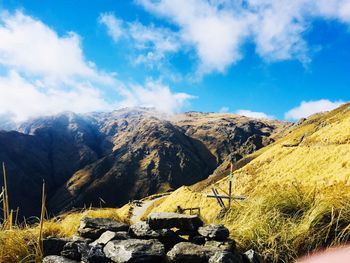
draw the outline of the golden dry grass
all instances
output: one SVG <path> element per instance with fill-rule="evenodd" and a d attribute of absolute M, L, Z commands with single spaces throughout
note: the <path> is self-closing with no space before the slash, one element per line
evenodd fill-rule
<path fill-rule="evenodd" d="M 255 249 L 261 253 L 264 258 L 271 262 L 291 262 L 311 251 L 347 242 L 350 232 L 350 104 L 347 104 L 329 113 L 315 115 L 303 123 L 293 128 L 291 132 L 275 143 L 253 154 L 243 167 L 235 172 L 234 187 L 234 194 L 244 195 L 248 197 L 244 202 L 233 202 L 231 209 L 222 217 L 218 217 L 220 208 L 216 201 L 205 196 L 213 185 L 222 193 L 227 192 L 228 184 L 227 177 L 211 185 L 203 182 L 192 188 L 182 187 L 154 207 L 153 211 L 175 211 L 177 206 L 196 207 L 201 207 L 201 215 L 205 222 L 217 222 L 224 223 L 230 229 L 232 237 L 236 240 L 242 249 Z M 224 164 L 221 172 L 227 170 L 227 165 Z"/>
<path fill-rule="evenodd" d="M 0 263 L 14 263 L 23 262 L 27 263 L 34 262 L 41 262 L 41 260 L 37 258 L 37 253 L 36 249 L 38 246 L 38 239 L 40 235 L 40 225 L 35 226 L 22 226 L 24 227 L 14 226 L 12 230 L 8 230 L 0 231 Z M 78 212 L 73 212 L 65 214 L 57 218 L 45 221 L 43 224 L 42 233 L 43 237 L 53 236 L 60 237 L 72 237 L 76 232 L 79 226 L 80 220 L 84 217 L 90 217 L 97 218 L 95 217 L 109 218 L 128 223 L 128 211 L 124 208 L 116 209 L 106 208 L 104 209 L 91 209 Z"/>

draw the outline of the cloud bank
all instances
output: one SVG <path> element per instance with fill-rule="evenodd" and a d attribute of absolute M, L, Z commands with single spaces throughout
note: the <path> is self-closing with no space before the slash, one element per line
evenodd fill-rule
<path fill-rule="evenodd" d="M 149 83 L 143 86 L 134 87 L 134 84 L 124 83 L 115 78 L 113 74 L 99 69 L 92 61 L 88 61 L 84 56 L 79 35 L 73 32 L 68 32 L 62 37 L 41 21 L 18 11 L 13 14 L 5 12 L 0 13 L 0 112 L 1 120 L 9 121 L 8 115 L 15 121 L 22 121 L 31 117 L 54 114 L 63 111 L 73 111 L 79 113 L 95 111 L 105 111 L 127 106 L 146 105 L 168 113 L 179 111 L 191 96 L 184 93 L 173 93 L 170 88 L 159 83 L 155 86 Z M 103 17 L 100 21 L 116 26 L 117 22 L 110 17 Z M 119 101 L 106 100 L 112 93 L 119 97 Z M 119 32 L 115 30 L 110 32 L 117 39 Z"/>
<path fill-rule="evenodd" d="M 188 46 L 195 51 L 198 61 L 198 74 L 201 75 L 216 72 L 222 73 L 245 56 L 242 51 L 242 45 L 250 41 L 255 44 L 256 53 L 267 61 L 275 61 L 296 59 L 305 64 L 310 61 L 308 45 L 304 38 L 304 34 L 312 27 L 312 21 L 316 19 L 332 19 L 350 25 L 350 0 L 293 0 L 256 0 L 238 1 L 216 0 L 137 0 L 137 3 L 147 11 L 164 19 L 176 26 L 178 30 L 172 30 L 173 35 L 177 35 L 182 47 Z"/>
<path fill-rule="evenodd" d="M 144 86 L 136 85 L 132 85 L 130 89 L 126 89 L 122 92 L 125 100 L 120 103 L 121 106 L 130 107 L 134 107 L 138 106 L 145 107 L 153 107 L 162 112 L 169 114 L 180 111 L 183 106 L 191 99 L 196 98 L 186 93 L 172 93 L 169 87 L 162 84 L 158 82 L 152 81 L 147 81 Z"/>
<path fill-rule="evenodd" d="M 274 119 L 275 117 L 262 112 L 257 112 L 249 110 L 245 110 L 241 109 L 235 112 L 236 114 L 241 115 L 252 118 L 263 119 Z"/>
<path fill-rule="evenodd" d="M 342 101 L 332 101 L 324 99 L 320 99 L 322 100 L 312 101 L 302 101 L 300 105 L 292 109 L 285 113 L 285 118 L 291 120 L 295 120 L 308 117 L 316 113 L 328 111 L 332 110 L 340 106 L 345 103 Z"/>

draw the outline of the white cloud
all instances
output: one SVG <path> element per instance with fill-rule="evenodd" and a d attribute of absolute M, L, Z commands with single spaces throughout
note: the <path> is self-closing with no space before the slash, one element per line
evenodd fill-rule
<path fill-rule="evenodd" d="M 182 41 L 184 45 L 190 45 L 194 47 L 200 62 L 198 72 L 200 75 L 214 71 L 224 72 L 228 66 L 238 61 L 242 57 L 239 47 L 243 39 L 248 34 L 247 27 L 247 21 L 249 21 L 249 17 L 245 17 L 245 14 L 237 14 L 237 16 L 232 16 L 228 9 L 218 9 L 215 4 L 207 1 L 185 0 L 180 0 L 176 1 L 166 0 L 156 2 L 147 0 L 138 1 L 149 11 L 169 19 L 179 27 Z"/>
<path fill-rule="evenodd" d="M 162 84 L 158 82 L 153 81 L 149 81 L 143 86 L 137 85 L 133 85 L 128 89 L 124 89 L 120 91 L 125 99 L 120 103 L 120 107 L 151 107 L 157 110 L 165 113 L 170 114 L 181 111 L 182 107 L 184 107 L 189 100 L 194 98 L 196 98 L 186 93 L 173 93 L 168 86 Z"/>
<path fill-rule="evenodd" d="M 236 114 L 241 115 L 252 118 L 263 119 L 274 119 L 275 117 L 271 115 L 267 115 L 266 113 L 261 112 L 257 112 L 249 110 L 248 110 L 241 109 L 236 111 Z"/>
<path fill-rule="evenodd" d="M 70 32 L 63 36 L 59 36 L 56 32 L 41 21 L 18 11 L 14 14 L 0 13 L 0 121 L 8 123 L 10 119 L 16 121 L 22 121 L 30 117 L 53 114 L 63 111 L 73 111 L 78 113 L 94 111 L 103 111 L 110 110 L 124 106 L 138 106 L 138 103 L 154 106 L 159 110 L 169 111 L 174 110 L 179 110 L 191 96 L 183 93 L 172 93 L 170 88 L 150 87 L 135 86 L 121 83 L 112 73 L 106 73 L 98 69 L 93 62 L 85 60 L 79 37 L 76 33 Z M 120 96 L 123 101 L 112 102 L 106 98 L 114 94 Z"/>
<path fill-rule="evenodd" d="M 302 101 L 300 105 L 292 109 L 285 113 L 285 118 L 295 120 L 308 117 L 316 113 L 328 111 L 332 110 L 345 103 L 342 101 L 332 101 L 324 99 L 320 99 L 322 100 L 312 101 Z"/>
<path fill-rule="evenodd" d="M 135 62 L 138 63 L 149 63 L 153 66 L 159 61 L 165 59 L 166 54 L 173 53 L 179 51 L 180 46 L 177 34 L 168 29 L 160 27 L 150 26 L 146 26 L 138 22 L 134 22 L 129 24 L 129 37 L 132 38 L 135 48 L 144 52 L 138 56 Z"/>
<path fill-rule="evenodd" d="M 308 26 L 304 19 L 303 12 L 304 5 L 301 0 L 289 1 L 255 0 L 250 0 L 250 6 L 253 13 L 255 14 L 253 23 L 251 24 L 253 35 L 256 45 L 256 51 L 259 55 L 267 60 L 273 61 L 280 60 L 286 60 L 295 58 L 305 63 L 309 60 L 307 55 L 308 47 L 302 35 L 308 28 Z"/>
<path fill-rule="evenodd" d="M 105 110 L 112 109 L 112 105 L 109 104 L 103 99 L 100 91 L 92 87 L 80 83 L 76 85 L 74 89 L 65 90 L 56 88 L 43 90 L 42 88 L 30 82 L 14 71 L 10 71 L 8 75 L 0 77 L 0 106 L 1 104 L 0 115 L 10 115 L 15 122 L 26 120 L 27 118 L 53 114 L 63 111 L 72 111 L 80 113 L 101 110 Z"/>
<path fill-rule="evenodd" d="M 64 81 L 73 77 L 81 77 L 88 78 L 95 81 L 109 83 L 111 80 L 107 75 L 97 71 L 93 63 L 85 60 L 81 47 L 79 36 L 73 32 L 69 32 L 64 36 L 58 36 L 57 33 L 40 21 L 26 15 L 18 11 L 12 15 L 4 12 L 0 13 L 0 64 L 27 74 L 44 77 L 49 81 Z"/>
<path fill-rule="evenodd" d="M 113 41 L 117 42 L 122 37 L 123 33 L 123 21 L 119 19 L 118 19 L 111 13 L 105 13 L 101 14 L 98 20 L 100 24 L 102 24 L 106 26 L 108 34 L 112 37 Z"/>
<path fill-rule="evenodd" d="M 225 113 L 229 112 L 229 107 L 225 106 L 224 106 L 220 108 L 219 112 L 224 113 Z"/>
<path fill-rule="evenodd" d="M 268 61 L 273 61 L 295 59 L 299 60 L 304 64 L 310 61 L 308 45 L 304 38 L 304 34 L 311 28 L 313 19 L 334 19 L 350 25 L 350 0 L 319 0 L 315 1 L 307 0 L 257 0 L 237 1 L 215 0 L 157 0 L 138 0 L 137 2 L 150 12 L 168 20 L 178 27 L 182 46 L 189 45 L 194 49 L 199 60 L 198 73 L 203 74 L 214 72 L 223 72 L 243 57 L 241 50 L 243 44 L 253 40 L 256 47 L 256 53 Z"/>
<path fill-rule="evenodd" d="M 139 22 L 125 22 L 117 18 L 113 13 L 102 13 L 99 18 L 99 22 L 105 25 L 108 33 L 116 43 L 122 38 L 127 39 L 133 49 L 138 51 L 136 58 L 132 58 L 132 63 L 137 64 L 143 64 L 152 67 L 160 67 L 159 61 L 165 60 L 167 54 L 178 52 L 180 48 L 180 41 L 176 32 L 174 32 L 167 28 L 154 26 L 153 24 L 146 26 Z"/>

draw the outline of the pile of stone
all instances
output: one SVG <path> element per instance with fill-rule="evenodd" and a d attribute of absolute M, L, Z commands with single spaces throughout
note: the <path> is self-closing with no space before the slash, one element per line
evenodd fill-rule
<path fill-rule="evenodd" d="M 257 263 L 261 262 L 257 254 L 253 250 L 245 253 L 240 253 L 236 250 L 235 241 L 229 238 L 229 231 L 224 225 L 216 224 L 204 225 L 202 221 L 198 216 L 173 213 L 151 213 L 147 222 L 139 222 L 130 226 L 126 224 L 105 218 L 83 218 L 76 236 L 71 239 L 47 238 L 43 242 L 44 263 L 66 263 L 87 262 L 94 263 L 115 262 L 119 263 L 130 262 L 156 263 L 161 262 L 202 263 Z"/>

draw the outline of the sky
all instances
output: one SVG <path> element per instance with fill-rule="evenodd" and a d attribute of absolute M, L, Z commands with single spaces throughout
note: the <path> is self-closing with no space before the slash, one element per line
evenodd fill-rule
<path fill-rule="evenodd" d="M 294 121 L 318 112 L 331 110 L 350 100 L 350 0 L 175 0 L 67 0 L 53 1 L 31 0 L 0 0 L 0 121 L 21 121 L 34 117 L 68 111 L 81 113 L 95 111 L 109 111 L 124 107 L 145 106 L 170 114 L 186 111 L 227 112 L 258 118 L 271 118 Z"/>

